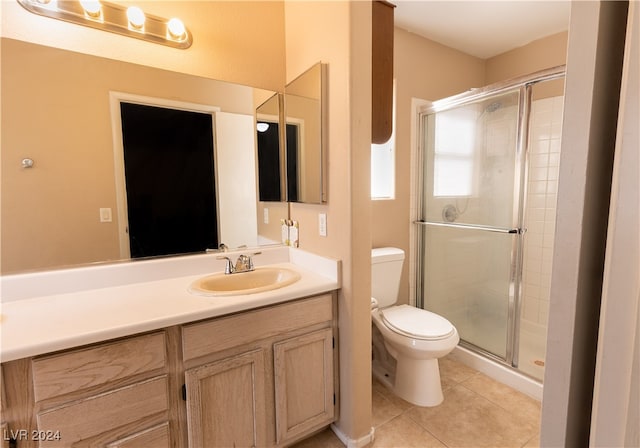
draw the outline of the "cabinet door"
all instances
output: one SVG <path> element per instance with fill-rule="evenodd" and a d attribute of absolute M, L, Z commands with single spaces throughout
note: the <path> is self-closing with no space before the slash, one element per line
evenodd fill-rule
<path fill-rule="evenodd" d="M 332 329 L 328 328 L 274 344 L 274 362 L 277 439 L 278 444 L 297 437 L 302 434 L 330 423 L 334 420 L 334 380 L 333 357 L 333 336 Z"/>
<path fill-rule="evenodd" d="M 189 446 L 193 448 L 204 447 L 241 447 L 264 446 L 266 441 L 266 425 L 264 379 L 264 350 L 258 349 L 185 371 L 187 398 L 187 414 Z"/>

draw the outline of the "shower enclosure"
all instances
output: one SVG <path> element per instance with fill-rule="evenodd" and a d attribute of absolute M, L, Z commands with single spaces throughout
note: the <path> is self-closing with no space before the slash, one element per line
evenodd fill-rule
<path fill-rule="evenodd" d="M 420 113 L 420 188 L 417 227 L 417 306 L 444 316 L 457 327 L 463 346 L 512 367 L 541 381 L 543 377 L 557 183 L 564 82 L 564 65 L 509 81 L 434 102 Z"/>

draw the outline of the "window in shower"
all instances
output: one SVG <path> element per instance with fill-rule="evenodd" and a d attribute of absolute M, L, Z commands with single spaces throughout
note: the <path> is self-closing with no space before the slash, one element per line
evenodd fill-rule
<path fill-rule="evenodd" d="M 434 127 L 439 130 L 435 134 L 434 149 L 434 178 L 433 193 L 435 197 L 471 197 L 475 190 L 476 173 L 475 152 L 476 122 L 477 113 L 471 108 L 463 108 L 446 111 L 435 115 Z"/>

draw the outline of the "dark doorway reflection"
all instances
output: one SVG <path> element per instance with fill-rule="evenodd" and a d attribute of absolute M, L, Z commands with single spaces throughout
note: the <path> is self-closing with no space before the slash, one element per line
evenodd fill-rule
<path fill-rule="evenodd" d="M 121 107 L 129 238 L 132 258 L 199 252 L 218 246 L 218 229 L 214 170 L 213 125 L 210 114 L 122 102 Z"/>

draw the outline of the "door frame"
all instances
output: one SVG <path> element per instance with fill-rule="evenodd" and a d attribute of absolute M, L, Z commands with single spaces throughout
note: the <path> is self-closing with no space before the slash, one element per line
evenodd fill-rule
<path fill-rule="evenodd" d="M 119 249 L 120 258 L 131 259 L 128 226 L 128 219 L 124 157 L 124 151 L 120 103 L 124 102 L 128 103 L 179 110 L 211 114 L 212 123 L 212 142 L 215 143 L 215 112 L 221 111 L 220 107 L 209 105 L 179 101 L 162 98 L 145 96 L 117 91 L 109 91 L 110 115 L 111 117 L 114 163 L 116 203 Z M 215 179 L 217 166 L 215 162 L 214 177 Z M 215 145 L 214 150 L 214 163 L 216 157 Z M 218 192 L 216 188 L 216 196 Z"/>

